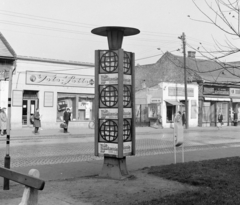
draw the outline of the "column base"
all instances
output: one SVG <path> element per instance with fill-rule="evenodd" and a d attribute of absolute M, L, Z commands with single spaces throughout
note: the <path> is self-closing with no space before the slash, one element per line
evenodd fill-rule
<path fill-rule="evenodd" d="M 126 161 L 126 157 L 122 158 L 115 158 L 104 156 L 104 162 L 102 170 L 99 176 L 113 179 L 124 179 L 128 177 L 129 175 L 128 171 L 127 170 Z"/>

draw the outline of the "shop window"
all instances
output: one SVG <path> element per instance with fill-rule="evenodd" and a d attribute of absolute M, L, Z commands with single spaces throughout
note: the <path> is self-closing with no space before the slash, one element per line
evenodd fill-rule
<path fill-rule="evenodd" d="M 68 109 L 69 107 L 71 114 L 72 112 L 72 121 L 88 121 L 93 119 L 93 95 L 89 96 L 85 96 L 78 94 L 72 94 L 62 93 L 58 93 L 57 106 L 57 120 L 60 121 L 58 120 L 62 121 L 63 119 L 63 114 L 67 107 Z"/>
<path fill-rule="evenodd" d="M 160 105 L 158 104 L 149 104 L 148 107 L 148 117 L 151 118 L 157 118 L 157 116 L 161 114 L 160 111 Z"/>
<path fill-rule="evenodd" d="M 191 119 L 196 119 L 197 117 L 197 101 L 195 100 L 191 100 Z"/>

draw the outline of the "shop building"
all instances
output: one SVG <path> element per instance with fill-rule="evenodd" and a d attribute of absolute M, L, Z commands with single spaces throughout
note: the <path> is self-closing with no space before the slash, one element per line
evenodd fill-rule
<path fill-rule="evenodd" d="M 223 116 L 223 126 L 236 126 L 240 124 L 240 98 L 239 100 L 240 94 L 240 69 L 239 71 L 240 62 L 221 63 L 208 60 L 196 59 L 195 56 L 195 52 L 190 52 L 186 60 L 186 72 L 187 86 L 196 83 L 198 86 L 198 91 L 193 94 L 198 93 L 198 99 L 197 103 L 191 101 L 191 91 L 188 90 L 189 116 L 191 118 L 191 109 L 195 109 L 198 116 L 198 126 L 217 126 L 218 120 L 218 116 L 221 112 Z M 184 82 L 184 60 L 182 56 L 177 56 L 167 52 L 154 64 L 136 66 L 136 90 L 140 91 L 142 88 L 142 81 L 144 81 L 145 87 L 151 88 L 156 85 L 162 82 L 171 82 L 182 86 Z M 170 106 L 171 103 L 167 103 L 166 109 L 168 109 L 167 120 L 171 121 L 171 114 L 181 107 L 181 105 L 173 107 Z M 166 95 L 163 90 L 162 103 L 166 103 Z M 184 104 L 184 99 L 177 99 L 180 103 Z M 196 122 L 189 117 L 189 124 L 194 121 L 194 126 Z M 162 115 L 166 112 L 162 109 Z M 163 122 L 165 117 L 163 116 Z"/>
<path fill-rule="evenodd" d="M 9 90 L 11 90 L 11 99 L 12 103 L 11 108 L 11 127 L 13 128 L 32 127 L 30 120 L 36 109 L 39 108 L 41 117 L 41 124 L 43 128 L 59 128 L 60 124 L 63 120 L 63 113 L 66 108 L 70 108 L 71 114 L 71 120 L 70 127 L 87 127 L 89 122 L 93 119 L 94 81 L 94 64 L 68 61 L 55 60 L 21 56 L 17 55 L 2 34 L 0 32 L 0 79 L 0 107 L 7 107 Z M 12 82 L 9 87 L 10 72 L 12 75 Z"/>
<path fill-rule="evenodd" d="M 185 111 L 185 95 L 184 84 L 164 82 L 150 88 L 145 88 L 136 92 L 136 115 L 139 122 L 139 116 L 141 116 L 141 110 L 139 110 L 142 102 L 148 103 L 145 110 L 148 115 L 144 116 L 148 118 L 149 126 L 154 125 L 160 119 L 162 128 L 169 128 L 174 126 L 174 118 L 177 112 L 180 111 L 182 112 Z M 188 104 L 189 122 L 189 127 L 194 127 L 198 126 L 198 86 L 195 82 L 187 85 Z"/>
<path fill-rule="evenodd" d="M 217 126 L 219 113 L 223 115 L 223 125 L 221 126 L 235 126 L 239 125 L 240 113 L 240 88 L 238 88 L 230 87 L 234 85 L 214 84 L 205 84 L 203 85 L 202 86 L 202 95 L 200 98 L 199 102 L 200 106 L 199 107 L 202 112 L 200 114 L 200 122 L 199 120 L 200 125 L 204 127 L 207 126 Z"/>
<path fill-rule="evenodd" d="M 72 117 L 70 127 L 86 127 L 93 116 L 94 82 L 94 65 L 90 64 L 74 62 L 74 63 L 62 61 L 42 59 L 18 56 L 16 62 L 16 68 L 13 75 L 12 82 L 12 117 L 11 122 L 12 128 L 16 128 L 32 126 L 30 122 L 30 118 L 38 107 L 40 111 L 40 115 L 42 115 L 41 121 L 42 127 L 49 128 L 59 128 L 60 123 L 63 121 L 63 113 L 66 108 L 70 108 Z"/>

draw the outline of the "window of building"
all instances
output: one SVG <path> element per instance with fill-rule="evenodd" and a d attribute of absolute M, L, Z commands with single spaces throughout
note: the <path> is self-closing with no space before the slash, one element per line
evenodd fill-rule
<path fill-rule="evenodd" d="M 227 122 L 228 118 L 228 103 L 224 102 L 219 102 L 215 105 L 217 106 L 216 110 L 217 108 L 217 113 L 216 113 L 218 117 L 218 114 L 222 113 L 223 117 L 223 121 L 226 122 Z"/>
<path fill-rule="evenodd" d="M 167 117 L 166 122 L 168 123 L 172 123 L 174 120 L 174 118 L 176 110 L 176 106 L 169 105 L 165 106 L 167 107 L 167 111 L 166 116 Z"/>
<path fill-rule="evenodd" d="M 210 106 L 210 102 L 205 102 L 203 103 L 202 114 L 202 122 L 210 122 L 210 117 L 211 113 Z"/>
<path fill-rule="evenodd" d="M 73 94 L 62 93 L 58 93 L 57 100 L 57 121 L 62 121 L 63 119 L 63 114 L 66 108 L 69 108 L 72 114 L 71 117 L 72 119 L 70 120 L 75 121 L 88 121 L 93 119 L 93 95 L 89 95 Z"/>

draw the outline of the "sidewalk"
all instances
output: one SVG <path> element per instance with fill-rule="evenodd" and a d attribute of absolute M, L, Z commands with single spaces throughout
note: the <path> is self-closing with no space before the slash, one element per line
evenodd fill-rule
<path fill-rule="evenodd" d="M 56 136 L 54 137 L 63 136 L 87 136 L 91 135 L 91 137 L 94 133 L 94 129 L 84 128 L 69 128 L 69 133 L 63 133 L 63 129 L 58 128 L 56 129 L 47 128 L 47 129 L 43 128 L 39 130 L 39 134 L 35 135 L 33 132 L 34 128 L 30 127 L 31 128 L 12 129 L 10 135 L 11 138 L 16 138 L 33 137 L 31 136 L 38 137 L 51 137 Z M 166 133 L 173 132 L 173 129 L 171 128 L 156 129 L 151 127 L 136 127 L 136 134 L 140 134 L 140 135 L 152 133 Z M 200 131 L 198 132 L 211 131 L 215 131 L 219 128 L 215 127 L 191 127 L 189 128 L 184 130 L 184 132 L 193 132 Z M 239 127 L 229 126 L 225 126 L 221 128 L 220 129 L 223 130 L 235 130 L 240 132 L 240 125 Z"/>

